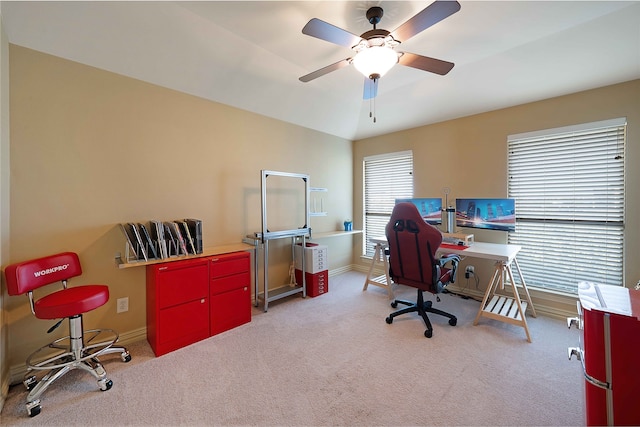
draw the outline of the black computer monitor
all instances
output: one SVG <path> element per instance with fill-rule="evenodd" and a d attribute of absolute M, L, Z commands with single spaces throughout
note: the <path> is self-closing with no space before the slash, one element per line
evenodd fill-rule
<path fill-rule="evenodd" d="M 404 199 L 395 199 L 395 203 L 406 202 L 414 203 L 424 220 L 428 223 L 434 225 L 442 224 L 442 198 L 406 198 Z"/>
<path fill-rule="evenodd" d="M 505 231 L 515 231 L 516 225 L 516 218 L 515 199 L 509 198 L 462 198 L 456 200 L 456 226 Z"/>

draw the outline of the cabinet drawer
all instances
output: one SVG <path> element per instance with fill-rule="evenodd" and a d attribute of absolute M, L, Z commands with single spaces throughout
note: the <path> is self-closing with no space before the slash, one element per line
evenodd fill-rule
<path fill-rule="evenodd" d="M 210 289 L 211 295 L 213 295 L 232 290 L 245 287 L 249 287 L 251 283 L 251 277 L 249 272 L 248 272 L 217 278 L 211 279 L 211 285 Z"/>
<path fill-rule="evenodd" d="M 158 305 L 160 309 L 207 297 L 208 295 L 208 263 L 201 261 L 183 264 L 182 262 L 180 266 L 166 266 L 158 267 L 156 282 L 157 290 Z"/>
<path fill-rule="evenodd" d="M 209 302 L 207 297 L 176 306 L 160 310 L 155 340 L 156 346 L 154 350 L 157 356 L 196 342 L 206 338 L 210 336 L 209 313 Z"/>
<path fill-rule="evenodd" d="M 239 252 L 237 253 L 226 254 L 210 258 L 210 277 L 213 278 L 222 277 L 240 273 L 248 272 L 250 268 L 250 254 L 247 252 Z"/>
<path fill-rule="evenodd" d="M 215 295 L 210 298 L 211 303 L 210 316 L 211 321 L 210 330 L 212 336 L 219 333 L 226 331 L 251 321 L 251 299 L 249 286 L 225 292 Z"/>

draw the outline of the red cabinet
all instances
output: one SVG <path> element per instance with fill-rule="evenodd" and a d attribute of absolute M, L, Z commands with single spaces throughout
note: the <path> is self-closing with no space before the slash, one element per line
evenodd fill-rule
<path fill-rule="evenodd" d="M 251 321 L 251 302 L 250 287 L 251 283 L 250 256 L 249 252 L 233 252 L 224 254 L 147 265 L 146 276 L 147 308 L 147 337 L 156 357 Z"/>
<path fill-rule="evenodd" d="M 251 300 L 250 287 L 251 283 L 250 268 L 250 254 L 246 251 L 210 257 L 210 334 L 215 335 L 251 321 Z"/>
<path fill-rule="evenodd" d="M 640 291 L 634 290 L 619 286 L 580 282 L 578 286 L 579 300 L 578 310 L 579 314 L 578 323 L 582 328 L 580 339 L 581 347 L 571 349 L 573 355 L 577 352 L 583 364 L 585 384 L 586 426 L 612 425 L 640 425 L 640 410 L 638 410 L 637 399 L 640 394 L 640 385 L 637 372 L 637 356 L 640 349 L 640 342 L 637 338 L 640 334 Z"/>
<path fill-rule="evenodd" d="M 147 338 L 156 356 L 164 354 L 206 338 L 210 335 L 209 320 L 208 259 L 190 259 L 187 260 L 148 265 L 146 274 L 147 308 Z"/>

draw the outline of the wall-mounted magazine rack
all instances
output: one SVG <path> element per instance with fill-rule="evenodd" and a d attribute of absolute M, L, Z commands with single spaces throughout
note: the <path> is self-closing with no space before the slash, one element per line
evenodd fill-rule
<path fill-rule="evenodd" d="M 124 258 L 126 263 L 134 263 L 168 259 L 191 255 L 198 255 L 203 253 L 202 240 L 202 221 L 194 219 L 183 219 L 185 220 L 168 221 L 164 222 L 152 220 L 148 223 L 149 227 L 141 223 L 132 223 L 120 224 L 121 229 L 126 238 L 125 245 Z"/>
<path fill-rule="evenodd" d="M 136 248 L 129 244 L 129 242 L 125 242 L 125 261 L 128 263 L 132 263 L 139 262 L 140 258 L 139 260 L 140 255 L 136 249 Z"/>
<path fill-rule="evenodd" d="M 125 262 L 129 263 L 142 262 L 151 260 L 162 259 L 158 256 L 153 254 L 158 253 L 159 247 L 158 242 L 153 242 L 153 248 L 148 244 L 143 245 L 144 251 L 142 249 L 138 244 L 130 244 L 127 240 L 125 243 Z M 145 253 L 146 255 L 146 260 L 145 257 Z"/>

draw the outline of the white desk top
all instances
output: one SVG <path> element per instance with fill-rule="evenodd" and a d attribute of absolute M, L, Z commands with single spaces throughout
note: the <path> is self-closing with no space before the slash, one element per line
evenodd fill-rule
<path fill-rule="evenodd" d="M 446 247 L 440 247 L 437 252 L 441 252 L 459 255 L 463 257 L 468 257 L 488 259 L 502 262 L 511 263 L 521 249 L 521 246 L 517 245 L 479 242 L 475 242 L 474 244 L 468 247 L 453 248 L 451 244 Z M 370 242 L 377 244 L 387 245 L 387 240 L 385 236 L 379 236 L 374 238 L 369 238 Z"/>

